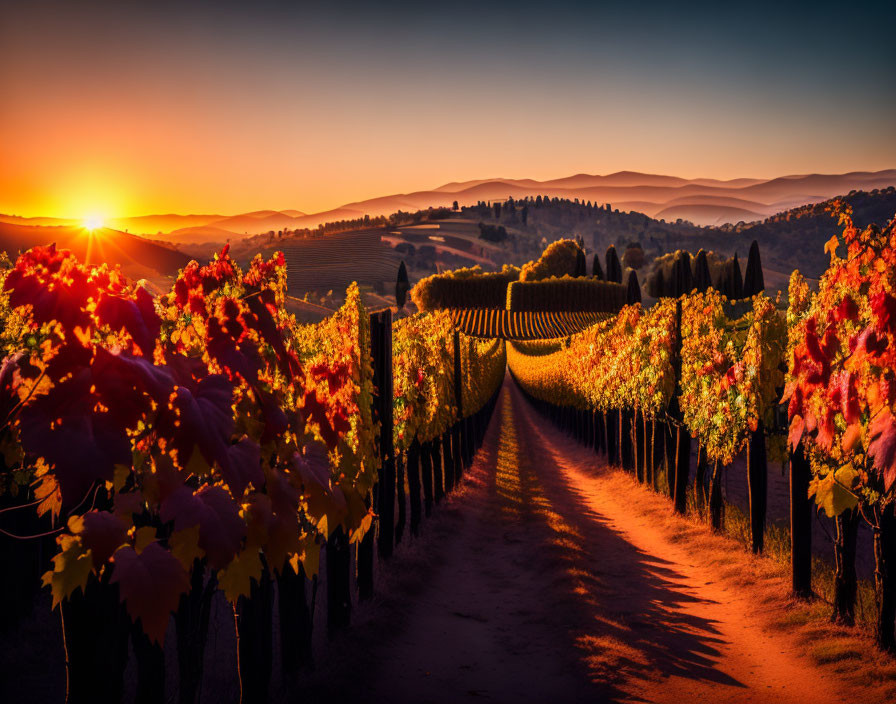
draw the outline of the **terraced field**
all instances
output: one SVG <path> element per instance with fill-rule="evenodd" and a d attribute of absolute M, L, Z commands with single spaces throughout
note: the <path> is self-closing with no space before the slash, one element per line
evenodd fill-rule
<path fill-rule="evenodd" d="M 351 282 L 356 281 L 362 286 L 366 285 L 376 287 L 394 284 L 401 256 L 381 239 L 382 229 L 333 234 L 321 238 L 296 240 L 282 247 L 287 264 L 288 276 L 288 288 L 291 294 L 300 295 L 307 291 L 327 292 L 328 291 L 344 291 Z"/>

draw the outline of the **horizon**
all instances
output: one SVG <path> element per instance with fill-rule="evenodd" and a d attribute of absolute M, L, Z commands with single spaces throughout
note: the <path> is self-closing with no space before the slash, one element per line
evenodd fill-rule
<path fill-rule="evenodd" d="M 874 173 L 884 171 L 896 171 L 896 167 L 873 170 L 853 169 L 840 174 L 815 172 L 803 173 L 783 173 L 765 177 L 753 176 L 735 176 L 728 178 L 720 178 L 702 175 L 686 177 L 670 173 L 649 173 L 630 170 L 623 170 L 600 174 L 583 172 L 544 178 L 535 178 L 524 176 L 515 176 L 487 177 L 445 182 L 433 187 L 402 191 L 395 193 L 375 193 L 356 201 L 348 201 L 323 211 L 314 211 L 290 206 L 282 208 L 256 207 L 250 210 L 227 212 L 141 212 L 136 214 L 120 215 L 112 213 L 87 212 L 82 215 L 46 215 L 42 214 L 24 215 L 20 213 L 0 211 L 2 216 L 24 219 L 41 219 L 67 221 L 102 221 L 101 227 L 111 227 L 108 223 L 114 221 L 134 220 L 144 218 L 174 216 L 212 216 L 226 218 L 263 212 L 282 213 L 291 210 L 299 211 L 304 215 L 317 215 L 369 200 L 385 197 L 397 197 L 419 192 L 430 192 L 448 186 L 470 182 L 497 183 L 505 181 L 530 180 L 542 183 L 559 179 L 582 177 L 605 178 L 624 174 L 641 175 L 651 177 L 661 177 L 680 178 L 687 181 L 702 180 L 715 180 L 724 183 L 741 180 L 753 180 L 762 182 L 788 178 L 798 178 L 812 176 L 838 176 L 856 173 Z M 87 229 L 98 229 L 92 226 Z"/>
<path fill-rule="evenodd" d="M 6 167 L 0 177 L 0 211 L 26 217 L 82 218 L 100 213 L 108 219 L 167 213 L 246 213 L 277 205 L 313 214 L 387 194 L 410 193 L 450 183 L 499 177 L 546 180 L 572 175 L 629 171 L 694 178 L 773 178 L 783 175 L 882 170 L 896 164 L 896 145 L 888 118 L 896 104 L 891 72 L 895 50 L 883 39 L 895 9 L 863 4 L 841 13 L 834 4 L 815 5 L 811 11 L 767 5 L 738 8 L 688 7 L 667 21 L 658 3 L 635 10 L 619 5 L 584 7 L 565 1 L 545 9 L 534 3 L 425 9 L 399 2 L 373 9 L 352 1 L 335 8 L 298 8 L 270 2 L 248 9 L 232 2 L 194 9 L 168 3 L 131 9 L 100 1 L 81 4 L 38 2 L 0 10 L 0 80 L 8 105 L 0 117 L 0 152 Z M 836 89 L 849 80 L 849 97 Z"/>

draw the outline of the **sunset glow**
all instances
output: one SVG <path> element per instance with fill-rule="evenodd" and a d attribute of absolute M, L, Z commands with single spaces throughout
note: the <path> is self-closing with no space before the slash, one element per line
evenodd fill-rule
<path fill-rule="evenodd" d="M 896 704 L 896 55 L 896 2 L 721 2 L 472 0 L 129 2 L 118 0 L 0 0 L 0 663 L 0 702 L 390 702 L 602 702 L 766 704 Z"/>
<path fill-rule="evenodd" d="M 0 212 L 29 216 L 79 217 L 78 203 L 104 197 L 106 211 L 122 217 L 158 213 L 237 213 L 269 208 L 318 212 L 368 198 L 433 188 L 452 181 L 497 177 L 545 179 L 628 170 L 692 177 L 735 178 L 885 169 L 896 163 L 896 140 L 892 140 L 893 56 L 884 14 L 871 22 L 858 11 L 789 11 L 781 5 L 679 9 L 668 26 L 666 13 L 649 5 L 635 11 L 623 4 L 519 4 L 508 10 L 461 2 L 434 9 L 427 4 L 384 7 L 355 3 L 338 10 L 261 3 L 257 13 L 240 4 L 149 4 L 127 12 L 115 2 L 7 4 L 0 12 L 0 78 L 5 102 L 0 114 Z M 849 80 L 849 94 L 835 87 Z"/>
<path fill-rule="evenodd" d="M 85 229 L 91 232 L 104 227 L 104 218 L 99 215 L 91 215 L 84 218 L 83 225 Z"/>

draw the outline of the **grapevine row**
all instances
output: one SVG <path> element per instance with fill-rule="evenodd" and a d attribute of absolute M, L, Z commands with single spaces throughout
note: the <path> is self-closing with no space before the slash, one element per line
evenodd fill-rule
<path fill-rule="evenodd" d="M 896 610 L 896 491 L 896 223 L 859 229 L 853 225 L 848 208 L 838 207 L 845 230 L 826 245 L 832 260 L 814 295 L 797 271 L 791 279 L 788 309 L 761 293 L 742 301 L 730 301 L 711 288 L 661 300 L 649 309 L 631 303 L 611 320 L 601 322 L 562 342 L 508 343 L 508 365 L 518 384 L 535 402 L 645 480 L 656 484 L 657 467 L 667 466 L 670 495 L 679 511 L 686 511 L 691 437 L 699 443 L 696 489 L 701 494 L 706 471 L 711 473 L 708 503 L 713 528 L 721 527 L 721 474 L 741 451 L 747 454 L 754 551 L 763 550 L 767 441 L 790 450 L 794 592 L 802 596 L 811 594 L 811 564 L 807 544 L 811 514 L 803 508 L 810 496 L 837 524 L 834 618 L 849 623 L 854 620 L 855 584 L 854 555 L 857 523 L 863 516 L 872 528 L 875 542 L 878 645 L 893 651 Z M 786 403 L 789 428 L 778 434 L 780 403 Z"/>
<path fill-rule="evenodd" d="M 123 633 L 134 630 L 135 651 L 157 659 L 172 613 L 186 652 L 180 653 L 182 700 L 191 700 L 201 679 L 202 620 L 216 589 L 233 603 L 243 651 L 271 621 L 250 617 L 275 579 L 283 598 L 316 574 L 323 544 L 361 544 L 378 518 L 372 498 L 386 454 L 373 404 L 383 391 L 374 387 L 370 319 L 353 284 L 341 310 L 317 325 L 300 325 L 285 311 L 286 266 L 280 253 L 265 261 L 258 256 L 243 273 L 226 248 L 204 267 L 193 262 L 181 271 L 170 292 L 155 299 L 144 288 L 108 266 L 85 266 L 69 253 L 50 247 L 27 251 L 3 276 L 0 304 L 5 358 L 0 372 L 3 466 L 0 491 L 25 506 L 31 501 L 56 540 L 57 550 L 43 579 L 62 612 L 70 658 L 69 693 L 71 700 L 116 694 L 115 675 L 98 684 L 85 674 L 99 618 L 112 635 L 103 646 L 114 659 Z M 504 344 L 454 335 L 447 316 L 423 314 L 395 325 L 395 357 L 384 361 L 394 389 L 395 448 L 405 456 L 413 440 L 426 442 L 486 407 L 504 375 Z M 455 368 L 455 346 L 465 370 Z"/>

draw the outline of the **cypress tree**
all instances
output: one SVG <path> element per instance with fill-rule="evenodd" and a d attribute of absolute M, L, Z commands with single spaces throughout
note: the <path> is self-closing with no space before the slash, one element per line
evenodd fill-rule
<path fill-rule="evenodd" d="M 610 245 L 607 250 L 606 255 L 606 280 L 610 282 L 622 283 L 622 270 L 620 261 L 614 245 Z"/>
<path fill-rule="evenodd" d="M 587 276 L 587 265 L 585 255 L 583 250 L 579 248 L 576 253 L 575 276 L 576 278 L 585 277 Z"/>
<path fill-rule="evenodd" d="M 670 279 L 666 285 L 668 295 L 676 298 L 682 294 L 681 287 L 681 258 L 676 254 L 673 259 L 673 263 L 671 272 Z"/>
<path fill-rule="evenodd" d="M 763 291 L 765 287 L 758 244 L 756 240 L 752 241 L 750 248 L 744 281 L 743 297 L 751 297 Z"/>
<path fill-rule="evenodd" d="M 661 267 L 657 269 L 653 284 L 654 290 L 653 294 L 655 298 L 659 298 L 668 296 L 668 293 L 663 269 Z"/>
<path fill-rule="evenodd" d="M 592 267 L 592 276 L 599 280 L 604 280 L 605 276 L 601 265 L 599 256 L 596 252 L 593 256 Z"/>
<path fill-rule="evenodd" d="M 641 303 L 642 299 L 641 290 L 638 280 L 637 274 L 635 270 L 629 270 L 627 285 L 627 304 Z"/>
<path fill-rule="evenodd" d="M 729 287 L 729 275 L 728 277 L 729 270 L 728 263 L 727 260 L 715 280 L 713 286 L 716 290 L 720 292 L 723 296 L 728 297 Z"/>
<path fill-rule="evenodd" d="M 691 254 L 687 251 L 683 249 L 680 253 L 681 264 L 680 273 L 680 288 L 679 295 L 687 295 L 691 293 L 694 287 L 694 282 L 691 267 Z"/>
<path fill-rule="evenodd" d="M 729 297 L 733 300 L 738 300 L 744 298 L 744 292 L 743 279 L 737 255 L 736 252 L 730 265 L 730 293 Z"/>
<path fill-rule="evenodd" d="M 694 278 L 694 284 L 698 291 L 704 292 L 713 286 L 712 284 L 709 270 L 707 256 L 705 250 L 700 249 L 696 256 Z"/>
<path fill-rule="evenodd" d="M 399 310 L 403 309 L 406 303 L 408 292 L 410 288 L 406 266 L 404 261 L 402 260 L 399 267 L 397 277 L 395 292 L 396 303 Z"/>

